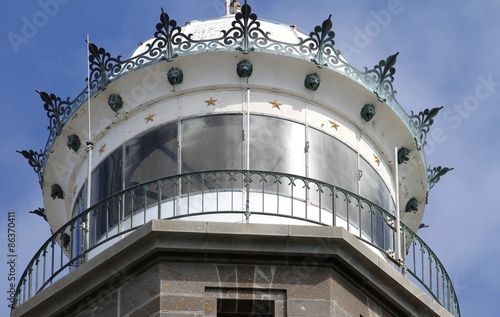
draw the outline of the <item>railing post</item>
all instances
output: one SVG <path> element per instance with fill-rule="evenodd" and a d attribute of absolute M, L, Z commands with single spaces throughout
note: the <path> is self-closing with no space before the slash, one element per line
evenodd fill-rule
<path fill-rule="evenodd" d="M 245 212 L 246 221 L 248 224 L 251 215 L 250 210 L 250 174 L 249 170 L 246 171 L 245 182 L 246 195 Z"/>

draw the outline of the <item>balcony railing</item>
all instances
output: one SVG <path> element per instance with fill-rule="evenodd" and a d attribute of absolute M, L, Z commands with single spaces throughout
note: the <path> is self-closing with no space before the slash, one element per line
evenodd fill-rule
<path fill-rule="evenodd" d="M 134 230 L 153 219 L 178 219 L 184 217 L 215 217 L 219 214 L 225 214 L 226 221 L 231 213 L 235 220 L 253 219 L 263 216 L 286 217 L 291 222 L 306 222 L 319 225 L 341 226 L 377 250 L 389 260 L 396 247 L 395 216 L 377 205 L 356 194 L 330 184 L 300 176 L 274 172 L 225 170 L 181 174 L 151 181 L 131 187 L 115 194 L 79 214 L 54 233 L 41 247 L 27 266 L 16 289 L 16 304 L 21 304 L 114 242 L 113 240 Z M 412 280 L 455 316 L 460 316 L 458 300 L 450 278 L 441 262 L 429 247 L 405 225 L 401 223 L 402 261 L 391 262 L 405 275 L 409 273 Z M 283 218 L 277 218 L 276 223 L 284 223 Z"/>

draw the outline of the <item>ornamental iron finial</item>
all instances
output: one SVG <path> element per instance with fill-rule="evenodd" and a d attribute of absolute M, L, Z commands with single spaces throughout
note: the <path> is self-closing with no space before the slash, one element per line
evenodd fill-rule
<path fill-rule="evenodd" d="M 312 42 L 309 46 L 311 50 L 312 49 L 317 49 L 317 55 L 311 60 L 320 67 L 328 66 L 324 59 L 324 55 L 328 55 L 332 52 L 335 41 L 334 42 L 335 33 L 336 32 L 332 31 L 333 24 L 331 20 L 332 15 L 330 14 L 328 18 L 324 20 L 321 26 L 316 26 L 313 32 L 310 32 L 309 36 Z"/>
<path fill-rule="evenodd" d="M 427 144 L 426 138 L 429 131 L 430 131 L 430 127 L 434 122 L 434 118 L 443 107 L 442 107 L 431 108 L 433 109 L 428 109 L 421 111 L 416 116 L 412 110 L 409 119 L 410 127 L 412 128 L 417 149 L 420 150 Z"/>
<path fill-rule="evenodd" d="M 433 188 L 436 183 L 439 182 L 440 178 L 450 171 L 455 169 L 454 168 L 442 167 L 441 166 L 435 167 L 431 169 L 429 165 L 427 172 L 427 178 L 428 186 L 429 190 Z"/>
<path fill-rule="evenodd" d="M 252 12 L 251 6 L 245 1 L 244 5 L 241 8 L 240 12 L 236 13 L 235 18 L 236 20 L 232 22 L 233 28 L 238 28 L 237 25 L 239 25 L 241 29 L 241 34 L 235 34 L 235 37 L 242 36 L 242 41 L 240 45 L 237 49 L 241 51 L 245 54 L 247 54 L 255 49 L 250 45 L 250 39 L 252 32 L 252 28 L 259 28 L 261 23 L 257 21 L 258 18 L 256 14 Z"/>
<path fill-rule="evenodd" d="M 28 164 L 34 169 L 35 173 L 37 173 L 39 180 L 40 185 L 42 184 L 43 178 L 43 168 L 45 165 L 45 158 L 42 150 L 39 152 L 31 150 L 27 151 L 28 150 L 24 150 L 20 151 L 18 150 L 15 152 L 19 153 L 28 160 Z"/>
<path fill-rule="evenodd" d="M 156 43 L 158 48 L 163 49 L 162 54 L 163 58 L 167 61 L 170 61 L 178 55 L 174 53 L 173 42 L 178 34 L 182 34 L 181 29 L 177 24 L 176 20 L 170 19 L 169 15 L 164 12 L 163 8 L 161 8 L 160 22 L 156 24 L 156 31 L 153 36 L 157 39 Z M 149 44 L 149 49 L 154 50 L 153 45 Z M 155 51 L 152 51 L 153 55 L 157 55 Z"/>
<path fill-rule="evenodd" d="M 97 89 L 104 90 L 107 86 L 110 81 L 108 74 L 109 73 L 115 74 L 119 72 L 121 68 L 121 54 L 116 58 L 111 57 L 110 53 L 103 48 L 98 48 L 94 43 L 88 43 L 89 56 L 90 78 L 90 88 L 93 92 Z"/>
<path fill-rule="evenodd" d="M 30 211 L 28 212 L 36 215 L 37 215 L 41 217 L 46 221 L 48 222 L 45 209 L 41 207 L 39 208 L 38 208 L 32 211 Z"/>
<path fill-rule="evenodd" d="M 380 60 L 378 64 L 376 64 L 373 69 L 369 70 L 365 67 L 364 77 L 364 81 L 372 86 L 374 90 L 374 94 L 376 95 L 380 102 L 387 102 L 387 95 L 390 91 L 394 96 L 396 93 L 393 88 L 392 84 L 394 80 L 394 75 L 396 71 L 394 67 L 398 56 L 399 52 L 398 52 L 388 57 L 386 60 Z"/>
<path fill-rule="evenodd" d="M 47 112 L 47 116 L 49 119 L 49 124 L 48 129 L 50 132 L 50 136 L 56 136 L 60 134 L 63 124 L 64 118 L 70 115 L 71 109 L 71 105 L 69 100 L 69 96 L 64 102 L 60 97 L 58 97 L 53 94 L 49 94 L 36 90 L 36 91 L 44 102 L 44 108 Z"/>

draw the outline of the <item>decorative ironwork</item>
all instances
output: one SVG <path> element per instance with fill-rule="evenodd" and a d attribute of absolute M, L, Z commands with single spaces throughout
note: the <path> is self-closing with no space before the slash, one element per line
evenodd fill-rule
<path fill-rule="evenodd" d="M 321 26 L 316 26 L 313 32 L 309 34 L 310 39 L 309 49 L 318 51 L 312 60 L 315 64 L 319 66 L 324 67 L 329 66 L 324 57 L 330 55 L 336 51 L 334 47 L 335 43 L 334 39 L 335 35 L 334 31 L 332 31 L 333 24 L 331 20 L 332 15 L 330 13 L 328 19 L 324 20 Z"/>
<path fill-rule="evenodd" d="M 363 71 L 359 70 L 348 63 L 335 47 L 333 24 L 331 20 L 331 15 L 306 36 L 298 36 L 296 40 L 286 42 L 281 39 L 272 38 L 272 33 L 265 30 L 250 6 L 246 2 L 235 16 L 228 29 L 224 29 L 212 36 L 205 34 L 203 38 L 193 34 L 186 34 L 174 19 L 162 10 L 155 30 L 153 39 L 147 42 L 135 53 L 128 59 L 122 60 L 121 56 L 113 57 L 104 48 L 100 48 L 93 44 L 88 42 L 90 69 L 90 97 L 86 88 L 72 102 L 64 101 L 59 102 L 65 108 L 57 111 L 51 110 L 51 132 L 42 155 L 47 159 L 58 134 L 71 116 L 94 95 L 105 88 L 111 82 L 131 72 L 153 64 L 172 60 L 180 56 L 207 52 L 226 51 L 240 51 L 247 54 L 253 51 L 264 53 L 288 56 L 312 62 L 319 67 L 323 67 L 343 74 L 371 90 L 396 113 L 414 134 L 418 133 L 418 139 L 422 139 L 418 130 L 411 125 L 413 120 L 400 106 L 395 97 L 396 92 L 393 88 L 394 73 L 397 53 L 378 63 L 373 69 L 369 70 L 365 67 Z M 49 97 L 52 102 L 47 105 L 49 109 L 57 108 L 53 100 Z M 40 169 L 46 168 L 44 163 Z M 422 156 L 425 162 L 423 151 Z"/>
<path fill-rule="evenodd" d="M 434 122 L 434 118 L 443 107 L 435 107 L 437 108 L 427 109 L 423 111 L 420 111 L 418 115 L 415 115 L 413 111 L 411 111 L 411 115 L 409 116 L 409 120 L 410 126 L 412 130 L 417 149 L 420 150 L 427 144 L 426 138 L 429 131 L 430 131 L 430 127 Z"/>
<path fill-rule="evenodd" d="M 321 81 L 319 76 L 315 73 L 311 74 L 308 74 L 305 79 L 304 84 L 305 88 L 311 90 L 311 91 L 315 91 L 319 88 Z"/>
<path fill-rule="evenodd" d="M 31 150 L 23 150 L 21 151 L 17 150 L 16 152 L 21 154 L 22 155 L 28 160 L 28 164 L 34 169 L 35 173 L 37 173 L 39 180 L 40 185 L 42 184 L 43 180 L 43 175 L 45 163 L 46 158 L 41 149 L 40 152 L 39 152 Z"/>
<path fill-rule="evenodd" d="M 41 217 L 47 222 L 48 222 L 45 209 L 41 207 L 39 208 L 38 208 L 32 211 L 30 211 L 28 212 L 36 215 L 37 215 Z"/>
<path fill-rule="evenodd" d="M 94 43 L 88 43 L 89 54 L 90 80 L 90 88 L 92 92 L 98 89 L 104 90 L 107 86 L 110 81 L 108 73 L 115 74 L 121 71 L 121 55 L 116 58 L 111 57 L 110 53 L 103 48 L 98 48 Z"/>
<path fill-rule="evenodd" d="M 47 112 L 47 116 L 49 119 L 49 124 L 48 129 L 50 133 L 49 137 L 55 137 L 59 135 L 62 129 L 63 125 L 69 116 L 71 112 L 71 104 L 69 100 L 69 96 L 64 102 L 60 97 L 58 97 L 53 94 L 49 94 L 36 90 L 36 91 L 44 102 L 44 108 Z"/>
<path fill-rule="evenodd" d="M 388 99 L 387 93 L 389 93 L 393 96 L 389 98 L 389 100 L 393 99 L 396 92 L 393 88 L 392 84 L 394 80 L 395 69 L 394 66 L 395 65 L 397 56 L 400 53 L 398 52 L 388 57 L 386 60 L 381 60 L 373 69 L 369 70 L 365 67 L 365 71 L 363 74 L 363 79 L 369 86 L 374 87 L 373 91 L 377 97 L 381 102 L 386 102 Z"/>
<path fill-rule="evenodd" d="M 428 186 L 429 190 L 433 188 L 436 183 L 439 182 L 440 178 L 450 171 L 455 169 L 451 168 L 438 166 L 431 169 L 430 166 L 427 170 L 427 178 Z"/>
<path fill-rule="evenodd" d="M 227 217 L 230 213 L 249 217 L 269 214 L 275 217 L 284 217 L 326 226 L 342 226 L 359 239 L 385 254 L 388 249 L 396 251 L 394 215 L 362 197 L 339 187 L 316 180 L 295 175 L 271 172 L 246 170 L 218 170 L 214 171 L 181 174 L 151 181 L 133 186 L 105 199 L 79 214 L 61 227 L 43 244 L 30 261 L 20 278 L 15 293 L 16 300 L 14 306 L 21 304 L 40 291 L 87 260 L 90 252 L 111 242 L 115 239 L 144 225 L 150 218 L 137 217 L 132 226 L 125 228 L 117 223 L 131 222 L 129 216 L 151 211 L 156 219 L 177 219 L 188 216 L 210 215 L 218 213 Z M 444 267 L 436 255 L 423 240 L 404 224 L 400 222 L 403 249 L 402 251 L 403 261 L 397 264 L 403 274 L 411 274 L 419 285 L 456 317 L 460 316 L 459 305 L 452 282 Z M 111 212 L 115 212 L 118 218 L 114 226 L 106 225 L 97 237 L 98 226 L 88 226 Z M 178 209 L 181 204 L 175 203 L 187 197 L 201 197 L 200 201 L 211 201 L 215 203 L 196 205 L 183 204 L 185 209 Z M 117 202 L 126 202 L 126 213 L 119 212 L 111 207 Z M 78 244 L 71 243 L 71 238 L 76 236 L 90 243 Z M 33 277 L 30 272 L 48 272 L 37 277 L 37 283 L 32 283 Z M 266 195 L 270 197 L 264 209 L 262 202 Z M 302 212 L 300 206 L 307 206 L 309 213 Z M 290 200 L 291 204 L 282 204 L 286 200 Z"/>

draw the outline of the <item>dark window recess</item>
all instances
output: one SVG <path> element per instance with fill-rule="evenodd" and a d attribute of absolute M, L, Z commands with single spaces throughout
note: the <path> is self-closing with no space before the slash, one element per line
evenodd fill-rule
<path fill-rule="evenodd" d="M 232 299 L 217 299 L 217 317 L 274 317 L 275 306 L 273 300 L 254 300 Z"/>

